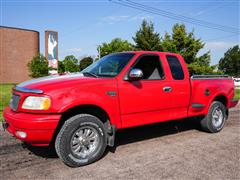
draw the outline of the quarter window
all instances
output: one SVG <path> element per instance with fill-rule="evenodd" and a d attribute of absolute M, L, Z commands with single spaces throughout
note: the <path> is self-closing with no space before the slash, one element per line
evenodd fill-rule
<path fill-rule="evenodd" d="M 184 75 L 182 67 L 177 57 L 176 56 L 168 55 L 166 57 L 169 65 L 170 67 L 171 72 L 173 79 L 178 80 L 182 80 L 184 79 Z"/>

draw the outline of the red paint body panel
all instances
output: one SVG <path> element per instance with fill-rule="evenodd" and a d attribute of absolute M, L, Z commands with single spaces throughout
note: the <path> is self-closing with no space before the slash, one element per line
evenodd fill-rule
<path fill-rule="evenodd" d="M 209 107 L 216 96 L 221 96 L 221 95 L 225 96 L 227 100 L 227 105 L 226 103 L 227 108 L 229 108 L 233 107 L 231 101 L 233 99 L 234 95 L 234 87 L 233 80 L 229 79 L 214 79 L 202 80 L 194 79 L 196 80 L 191 80 L 192 89 L 191 102 L 196 102 L 205 106 L 203 109 L 198 109 L 200 110 L 193 109 L 190 105 L 188 115 L 189 116 L 203 115 L 207 114 Z M 209 97 L 204 94 L 205 90 L 205 89 L 209 89 L 210 93 Z"/>
<path fill-rule="evenodd" d="M 129 64 L 127 68 L 122 72 L 122 76 L 118 77 L 119 98 L 123 128 L 137 126 L 146 124 L 159 122 L 187 117 L 187 111 L 189 106 L 190 96 L 190 89 L 189 76 L 186 65 L 181 57 L 178 57 L 185 73 L 185 79 L 180 81 L 172 78 L 169 66 L 165 57 L 167 55 L 172 55 L 172 53 L 145 52 L 137 54 L 133 60 Z M 164 69 L 165 79 L 159 80 L 142 80 L 134 82 L 124 81 L 122 78 L 133 64 L 142 54 L 155 54 L 159 56 L 163 69 Z M 164 92 L 162 88 L 168 86 L 172 88 L 172 92 Z"/>
<path fill-rule="evenodd" d="M 227 102 L 227 109 L 237 105 L 231 101 L 234 96 L 234 87 L 232 79 L 190 79 L 187 67 L 183 59 L 180 55 L 171 53 L 138 51 L 139 52 L 129 52 L 135 54 L 128 64 L 125 67 L 115 78 L 95 78 L 79 76 L 61 76 L 47 80 L 40 80 L 26 85 L 25 88 L 36 89 L 42 90 L 44 94 L 24 93 L 13 90 L 13 93 L 21 96 L 18 108 L 16 112 L 12 111 L 9 107 L 6 108 L 3 115 L 9 126 L 7 130 L 15 136 L 17 130 L 27 132 L 27 139 L 18 138 L 33 145 L 47 145 L 51 142 L 53 134 L 63 113 L 72 108 L 78 106 L 89 105 L 93 105 L 97 106 L 103 110 L 108 114 L 111 124 L 115 126 L 119 129 L 131 127 L 183 118 L 200 115 L 206 115 L 210 105 L 214 98 L 220 95 L 226 96 Z M 141 80 L 133 82 L 123 80 L 129 70 L 139 57 L 145 54 L 153 54 L 158 56 L 164 70 L 165 78 L 161 80 Z M 45 111 L 27 110 L 22 109 L 21 106 L 25 98 L 29 96 L 46 96 L 50 97 L 52 103 L 50 109 Z M 174 80 L 171 74 L 170 68 L 165 55 L 173 55 L 178 58 L 184 72 L 184 80 Z M 192 108 L 192 103 L 202 104 L 204 108 Z M 164 92 L 162 88 L 168 86 L 172 88 L 172 92 Z M 210 95 L 206 96 L 204 91 L 209 88 Z M 111 96 L 106 92 L 116 92 L 116 96 Z"/>
<path fill-rule="evenodd" d="M 8 107 L 4 110 L 3 115 L 4 117 L 7 121 L 9 126 L 7 130 L 16 137 L 31 144 L 42 145 L 48 145 L 51 141 L 54 132 L 61 117 L 61 114 L 39 114 L 19 113 L 14 112 Z M 22 131 L 27 133 L 27 137 L 23 139 L 20 137 L 16 136 L 16 131 Z"/>

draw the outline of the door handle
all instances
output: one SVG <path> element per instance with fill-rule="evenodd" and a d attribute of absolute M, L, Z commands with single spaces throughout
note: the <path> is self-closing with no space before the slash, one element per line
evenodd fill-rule
<path fill-rule="evenodd" d="M 171 92 L 172 90 L 172 88 L 168 86 L 164 87 L 163 86 L 163 91 L 167 92 Z"/>

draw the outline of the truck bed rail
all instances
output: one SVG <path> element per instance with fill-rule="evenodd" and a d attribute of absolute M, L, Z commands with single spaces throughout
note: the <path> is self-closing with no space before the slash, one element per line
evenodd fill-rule
<path fill-rule="evenodd" d="M 192 74 L 191 79 L 232 79 L 232 77 L 227 75 L 193 75 Z"/>

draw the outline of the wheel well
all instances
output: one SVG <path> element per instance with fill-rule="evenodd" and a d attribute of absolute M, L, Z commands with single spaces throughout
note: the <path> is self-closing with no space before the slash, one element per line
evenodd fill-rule
<path fill-rule="evenodd" d="M 106 126 L 107 129 L 110 124 L 110 119 L 107 113 L 101 108 L 97 106 L 93 105 L 79 105 L 81 106 L 76 106 L 67 110 L 68 111 L 63 112 L 63 113 L 55 131 L 53 135 L 52 141 L 51 144 L 54 145 L 56 137 L 61 128 L 66 120 L 75 115 L 80 114 L 90 114 L 99 118 Z"/>
<path fill-rule="evenodd" d="M 216 96 L 213 101 L 218 101 L 222 103 L 223 105 L 227 106 L 227 98 L 223 95 L 218 95 L 220 96 Z"/>
<path fill-rule="evenodd" d="M 82 113 L 80 114 L 87 113 L 85 114 L 90 114 L 99 118 L 103 123 L 107 121 L 108 119 L 109 121 L 109 117 L 107 113 L 101 108 L 97 106 L 93 105 L 82 105 L 74 107 L 70 109 L 69 109 L 62 114 L 62 118 L 60 119 L 64 119 L 64 121 L 69 118 L 73 116 Z"/>
<path fill-rule="evenodd" d="M 228 117 L 229 111 L 227 107 L 227 98 L 223 95 L 218 95 L 220 96 L 216 96 L 213 101 L 218 101 L 222 103 L 226 108 L 226 113 Z"/>

